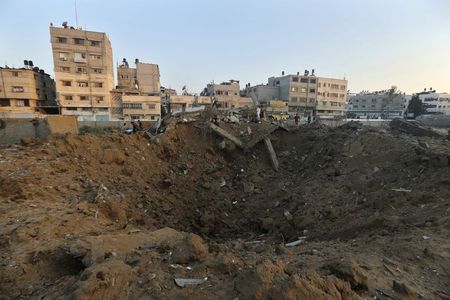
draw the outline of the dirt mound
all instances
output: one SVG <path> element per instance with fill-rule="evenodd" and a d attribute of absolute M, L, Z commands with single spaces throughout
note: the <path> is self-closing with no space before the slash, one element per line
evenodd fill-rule
<path fill-rule="evenodd" d="M 68 297 L 81 299 L 118 298 L 265 299 L 355 299 L 373 297 L 414 297 L 437 298 L 449 295 L 449 264 L 450 187 L 450 142 L 440 138 L 416 137 L 392 131 L 363 127 L 358 123 L 349 123 L 337 128 L 313 125 L 290 131 L 276 130 L 269 136 L 279 159 L 279 172 L 273 171 L 263 142 L 244 151 L 218 136 L 200 121 L 187 124 L 170 124 L 165 133 L 151 138 L 144 135 L 72 136 L 56 136 L 43 143 L 0 150 L 0 254 L 2 258 L 0 292 L 3 298 Z M 227 124 L 222 127 L 251 145 L 254 135 L 271 127 L 264 124 Z M 188 286 L 180 288 L 180 282 L 188 282 Z"/>

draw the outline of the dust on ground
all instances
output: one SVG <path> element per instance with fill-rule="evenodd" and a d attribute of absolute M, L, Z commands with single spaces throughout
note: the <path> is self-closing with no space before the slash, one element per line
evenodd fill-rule
<path fill-rule="evenodd" d="M 174 124 L 164 133 L 150 139 L 145 134 L 125 135 L 117 133 L 106 136 L 54 136 L 43 142 L 27 141 L 22 145 L 0 150 L 0 299 L 58 299 L 62 298 L 85 299 L 331 299 L 450 299 L 450 142 L 442 138 L 410 135 L 391 129 L 367 128 L 352 122 L 336 128 L 314 125 L 306 125 L 290 131 L 278 130 L 269 135 L 281 164 L 278 172 L 272 170 L 264 142 L 244 151 L 219 137 L 200 120 L 186 124 Z M 223 128 L 247 141 L 252 140 L 247 136 L 271 125 L 257 124 L 222 124 Z M 197 279 L 193 283 L 177 279 Z"/>

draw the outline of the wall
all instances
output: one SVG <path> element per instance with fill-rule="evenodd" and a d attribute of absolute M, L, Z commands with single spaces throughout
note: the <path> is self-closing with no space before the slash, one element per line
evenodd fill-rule
<path fill-rule="evenodd" d="M 0 145 L 6 145 L 15 143 L 19 143 L 22 138 L 46 138 L 51 132 L 47 122 L 43 119 L 0 119 Z"/>

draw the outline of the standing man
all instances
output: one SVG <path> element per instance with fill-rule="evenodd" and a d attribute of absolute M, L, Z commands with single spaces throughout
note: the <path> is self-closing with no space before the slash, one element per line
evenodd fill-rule
<path fill-rule="evenodd" d="M 256 119 L 258 123 L 260 123 L 261 115 L 261 109 L 259 105 L 256 110 Z"/>
<path fill-rule="evenodd" d="M 297 112 L 294 118 L 294 120 L 297 127 L 299 124 L 299 122 L 300 118 L 298 113 Z"/>

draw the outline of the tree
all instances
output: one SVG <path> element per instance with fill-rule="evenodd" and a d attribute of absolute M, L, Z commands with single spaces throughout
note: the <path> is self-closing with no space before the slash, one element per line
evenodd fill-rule
<path fill-rule="evenodd" d="M 420 99 L 418 95 L 414 95 L 408 105 L 407 112 L 408 113 L 412 113 L 414 116 L 414 118 L 427 112 L 425 106 Z"/>

